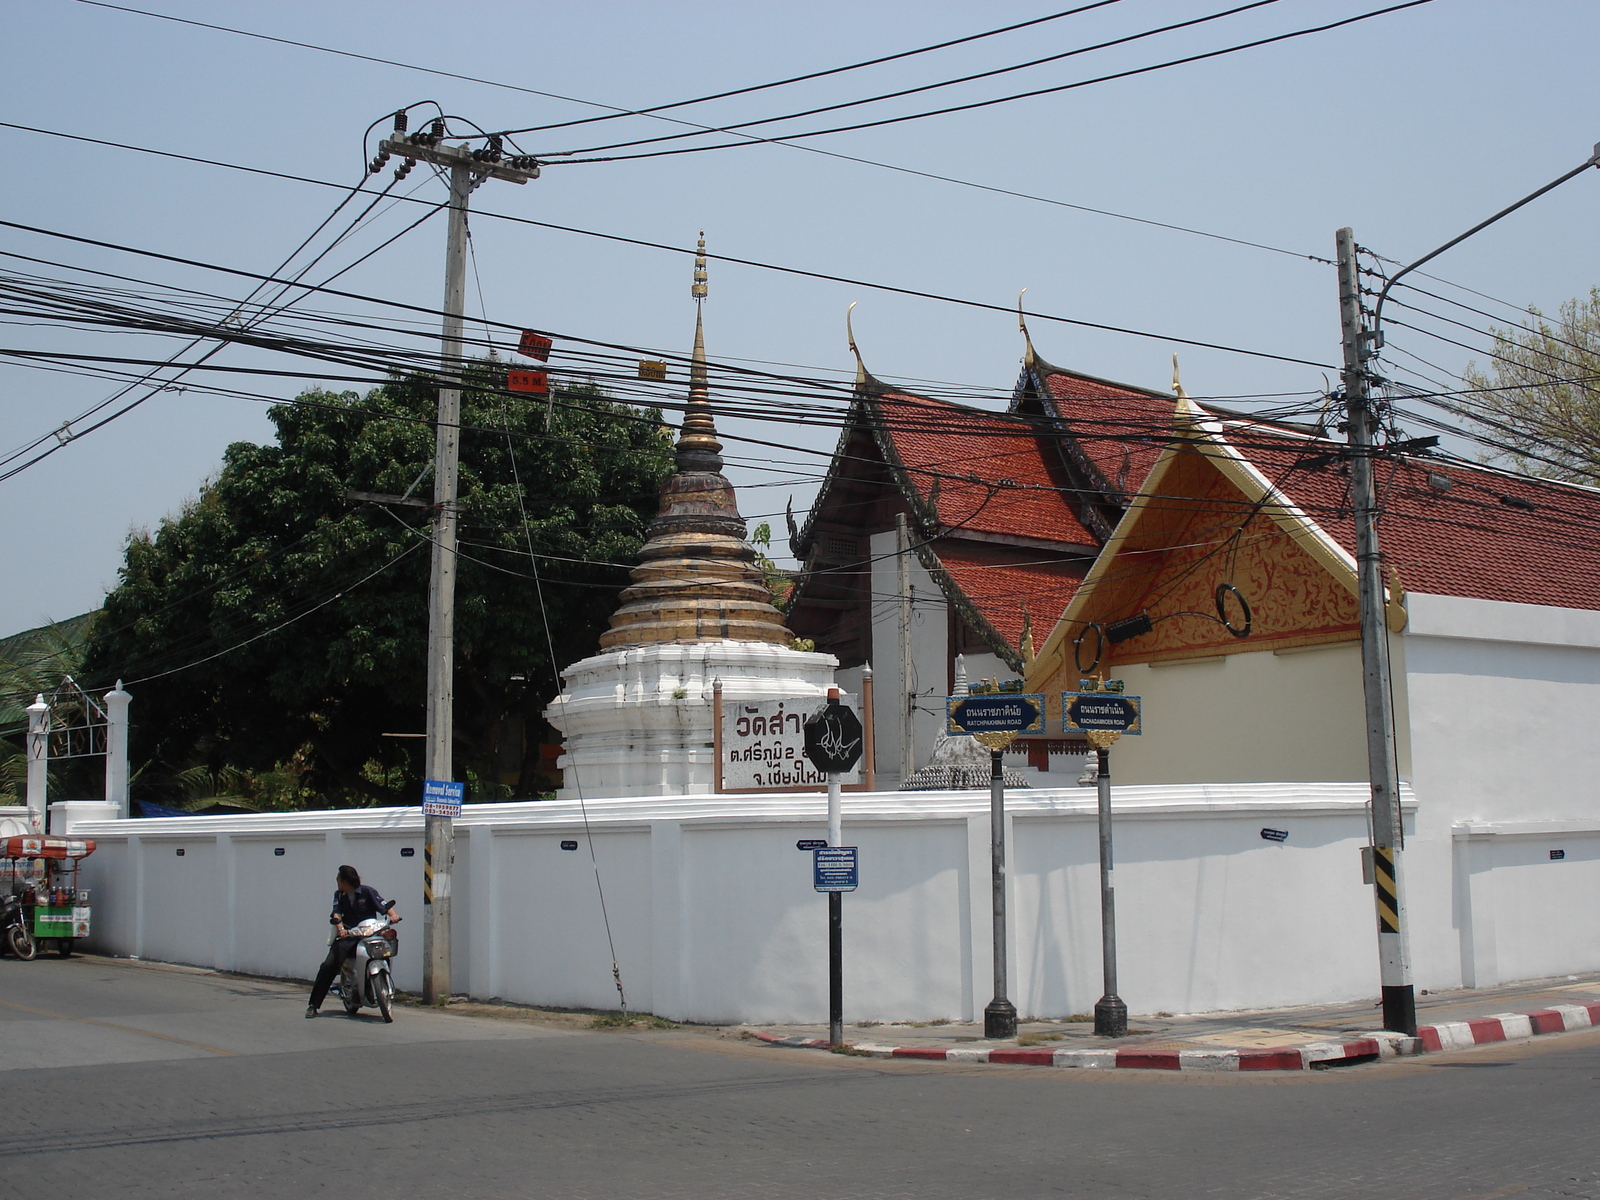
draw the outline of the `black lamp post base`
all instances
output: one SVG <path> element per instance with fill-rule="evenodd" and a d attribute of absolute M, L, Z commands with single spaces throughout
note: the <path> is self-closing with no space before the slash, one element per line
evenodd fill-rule
<path fill-rule="evenodd" d="M 1125 1003 L 1116 994 L 1107 994 L 1096 1003 L 1094 1011 L 1096 1036 L 1113 1037 L 1121 1037 L 1127 1035 L 1128 1023 L 1128 1011 Z"/>
<path fill-rule="evenodd" d="M 1017 1032 L 1017 1012 L 1013 1004 L 1007 999 L 1000 997 L 991 1001 L 984 1011 L 984 1038 L 994 1040 L 1008 1040 L 1014 1038 Z"/>

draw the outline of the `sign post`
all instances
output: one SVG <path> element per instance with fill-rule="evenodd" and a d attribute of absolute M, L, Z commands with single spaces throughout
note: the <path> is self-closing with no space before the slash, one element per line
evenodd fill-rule
<path fill-rule="evenodd" d="M 828 845 L 813 848 L 813 889 L 828 893 L 829 917 L 829 997 L 830 1045 L 835 1048 L 843 1046 L 842 945 L 842 892 L 855 890 L 858 885 L 857 847 L 842 846 L 842 801 L 839 774 L 853 770 L 862 755 L 865 732 L 854 710 L 840 703 L 838 688 L 830 688 L 826 705 L 804 721 L 804 754 L 816 768 L 826 774 L 828 787 Z"/>
<path fill-rule="evenodd" d="M 1109 749 L 1124 734 L 1141 734 L 1142 711 L 1140 697 L 1121 695 L 1121 681 L 1081 680 L 1079 693 L 1063 693 L 1062 702 L 1064 732 L 1082 732 L 1097 755 L 1098 820 L 1104 993 L 1094 1007 L 1096 1036 L 1119 1037 L 1127 1034 L 1127 1006 L 1118 994 L 1112 822 Z"/>
<path fill-rule="evenodd" d="M 1040 694 L 998 693 L 949 697 L 947 701 L 948 733 L 970 734 L 991 753 L 991 881 L 992 885 L 993 997 L 984 1010 L 984 1037 L 991 1039 L 1009 1039 L 1016 1036 L 1017 1012 L 1008 995 L 1007 922 L 1003 752 L 1021 732 L 1044 733 L 1045 698 Z"/>

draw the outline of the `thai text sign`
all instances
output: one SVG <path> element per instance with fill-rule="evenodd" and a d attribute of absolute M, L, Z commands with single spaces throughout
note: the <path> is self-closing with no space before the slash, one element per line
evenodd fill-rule
<path fill-rule="evenodd" d="M 1101 692 L 1062 693 L 1063 730 L 1069 733 L 1104 731 L 1132 735 L 1142 734 L 1141 697 Z"/>
<path fill-rule="evenodd" d="M 856 890 L 859 881 L 857 846 L 824 846 L 813 850 L 814 891 L 823 892 L 847 892 Z"/>
<path fill-rule="evenodd" d="M 724 702 L 721 744 L 722 787 L 726 791 L 760 788 L 812 787 L 827 784 L 827 776 L 816 768 L 805 755 L 805 720 L 825 702 L 819 697 L 778 700 Z M 860 776 L 856 770 L 840 774 L 841 783 L 854 783 Z"/>
<path fill-rule="evenodd" d="M 1045 698 L 1042 694 L 994 693 L 965 696 L 952 696 L 947 699 L 948 733 L 952 735 L 986 733 L 1044 733 Z"/>

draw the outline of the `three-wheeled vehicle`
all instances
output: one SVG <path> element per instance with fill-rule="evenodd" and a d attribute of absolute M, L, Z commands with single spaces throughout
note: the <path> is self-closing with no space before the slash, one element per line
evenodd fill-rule
<path fill-rule="evenodd" d="M 80 861 L 94 851 L 95 843 L 89 839 L 24 835 L 0 839 L 0 889 L 6 898 L 7 926 L 1 945 L 21 958 L 32 959 L 40 949 L 53 950 L 61 957 L 70 957 L 76 939 L 89 936 L 91 924 L 90 891 L 79 886 Z"/>

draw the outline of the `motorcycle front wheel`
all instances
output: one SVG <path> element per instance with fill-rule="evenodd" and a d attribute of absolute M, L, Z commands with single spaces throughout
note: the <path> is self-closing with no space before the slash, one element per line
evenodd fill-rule
<path fill-rule="evenodd" d="M 387 1023 L 392 1023 L 392 986 L 390 978 L 387 972 L 382 972 L 373 982 L 373 988 L 383 1020 Z"/>
<path fill-rule="evenodd" d="M 22 925 L 11 925 L 7 931 L 7 939 L 12 952 L 21 960 L 33 960 L 37 954 L 37 945 L 30 932 Z"/>

